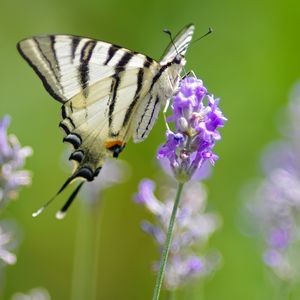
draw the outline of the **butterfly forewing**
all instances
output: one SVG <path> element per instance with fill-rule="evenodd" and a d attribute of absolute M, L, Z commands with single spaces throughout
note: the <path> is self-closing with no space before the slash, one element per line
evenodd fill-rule
<path fill-rule="evenodd" d="M 164 54 L 160 62 L 162 64 L 163 64 L 171 60 L 178 54 L 180 54 L 184 56 L 191 41 L 195 28 L 193 24 L 190 24 L 183 28 L 176 36 L 173 42 L 169 44 L 169 45 L 166 49 Z"/>
<path fill-rule="evenodd" d="M 47 90 L 54 98 L 62 102 L 66 102 L 74 96 L 89 86 L 102 79 L 114 75 L 117 68 L 125 66 L 122 60 L 126 54 L 129 59 L 126 64 L 126 68 L 141 68 L 152 63 L 151 59 L 141 54 L 137 54 L 124 48 L 104 42 L 81 37 L 61 35 L 50 35 L 30 38 L 22 41 L 18 44 L 18 50 L 24 58 L 32 67 L 41 79 Z"/>

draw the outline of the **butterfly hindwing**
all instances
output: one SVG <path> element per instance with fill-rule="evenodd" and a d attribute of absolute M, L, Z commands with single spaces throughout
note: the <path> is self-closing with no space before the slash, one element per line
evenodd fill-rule
<path fill-rule="evenodd" d="M 101 80 L 93 85 L 89 86 L 89 93 L 87 99 L 81 94 L 76 95 L 63 105 L 62 114 L 63 119 L 60 124 L 66 134 L 64 141 L 71 143 L 74 147 L 74 151 L 70 158 L 78 163 L 77 169 L 84 168 L 89 168 L 93 174 L 101 167 L 106 157 L 111 156 L 116 157 L 122 151 L 132 134 L 131 124 L 138 108 L 140 99 L 144 98 L 149 88 L 150 82 L 146 78 L 152 78 L 151 71 L 140 68 L 125 70 L 118 73 L 118 80 L 115 75 Z M 139 85 L 137 82 L 142 73 L 145 78 Z M 110 92 L 106 92 L 109 88 Z"/>
<path fill-rule="evenodd" d="M 158 94 L 148 93 L 142 100 L 137 112 L 133 121 L 133 141 L 136 143 L 140 142 L 147 138 L 147 137 L 154 125 L 159 113 L 161 109 L 161 102 Z"/>

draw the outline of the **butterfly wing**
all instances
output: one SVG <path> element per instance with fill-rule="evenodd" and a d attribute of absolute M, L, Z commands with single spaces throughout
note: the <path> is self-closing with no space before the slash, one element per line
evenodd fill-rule
<path fill-rule="evenodd" d="M 192 24 L 188 24 L 190 25 L 185 26 L 175 37 L 173 41 L 168 45 L 160 62 L 162 65 L 171 61 L 175 58 L 177 54 L 182 54 L 180 55 L 185 56 L 185 54 L 190 43 L 195 29 L 195 26 Z"/>
<path fill-rule="evenodd" d="M 92 180 L 98 173 L 101 168 L 106 157 L 110 156 L 117 157 L 122 150 L 132 135 L 132 120 L 142 100 L 147 94 L 152 76 L 151 71 L 143 68 L 137 68 L 118 72 L 112 76 L 103 79 L 88 87 L 89 91 L 88 97 L 84 97 L 84 91 L 71 99 L 63 105 L 62 112 L 63 119 L 60 124 L 66 134 L 64 141 L 71 143 L 74 147 L 74 151 L 69 158 L 73 160 L 77 163 L 76 171 L 80 177 L 84 177 L 88 180 Z M 143 73 L 144 79 L 140 79 Z"/>
<path fill-rule="evenodd" d="M 104 42 L 81 37 L 61 35 L 50 35 L 46 36 L 35 37 L 21 41 L 18 45 L 18 49 L 21 54 L 39 76 L 47 90 L 55 99 L 63 103 L 62 112 L 63 121 L 59 124 L 64 130 L 66 134 L 64 141 L 71 143 L 75 149 L 70 158 L 78 163 L 77 170 L 85 170 L 84 175 L 81 171 L 81 176 L 91 180 L 101 167 L 106 156 L 117 156 L 124 147 L 132 133 L 131 121 L 134 114 L 149 89 L 148 85 L 159 63 L 144 55 L 136 53 L 121 47 Z"/>
<path fill-rule="evenodd" d="M 133 124 L 133 142 L 137 143 L 141 142 L 147 138 L 155 123 L 158 117 L 159 113 L 161 109 L 161 102 L 158 94 L 154 92 L 148 92 L 141 102 L 134 117 Z"/>
<path fill-rule="evenodd" d="M 148 93 L 141 103 L 135 116 L 134 122 L 133 139 L 136 143 L 144 140 L 148 135 L 152 129 L 158 116 L 161 106 L 165 104 L 177 91 L 180 75 L 184 62 L 182 65 L 177 59 L 177 54 L 180 54 L 179 60 L 182 60 L 191 41 L 194 30 L 194 25 L 190 24 L 182 29 L 177 35 L 172 43 L 168 46 L 162 59 L 159 64 L 158 71 L 154 77 Z"/>
<path fill-rule="evenodd" d="M 148 67 L 153 63 L 152 59 L 144 55 L 135 53 L 127 49 L 108 43 L 87 38 L 63 35 L 49 35 L 45 36 L 40 36 L 26 39 L 18 43 L 17 47 L 20 53 L 41 79 L 47 91 L 57 100 L 63 103 L 67 101 L 84 90 L 87 94 L 89 90 L 88 87 L 101 80 L 108 77 L 113 76 L 117 69 L 126 67 L 126 69 Z"/>

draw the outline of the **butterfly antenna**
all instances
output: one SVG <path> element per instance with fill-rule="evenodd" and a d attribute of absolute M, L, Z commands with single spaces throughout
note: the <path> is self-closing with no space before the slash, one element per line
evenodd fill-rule
<path fill-rule="evenodd" d="M 178 56 L 179 54 L 178 50 L 177 48 L 174 42 L 174 41 L 171 31 L 168 29 L 164 29 L 163 32 L 167 34 L 168 35 L 169 35 L 171 42 L 173 46 L 174 47 L 177 54 Z M 183 70 L 185 74 L 185 77 L 187 73 L 185 68 L 183 68 Z"/>
<path fill-rule="evenodd" d="M 198 38 L 191 43 L 192 44 L 193 44 L 198 41 L 202 39 L 212 33 L 213 33 L 213 29 L 210 27 L 209 26 L 208 32 L 207 32 L 203 35 Z"/>
<path fill-rule="evenodd" d="M 86 181 L 82 181 L 72 193 L 64 205 L 56 214 L 56 218 L 58 219 L 62 219 L 64 218 L 66 214 L 68 209 L 73 202 L 73 201 L 77 195 L 81 188 L 85 182 Z"/>
<path fill-rule="evenodd" d="M 176 51 L 177 55 L 179 54 L 176 46 L 174 42 L 174 41 L 171 31 L 168 29 L 164 29 L 163 32 L 167 34 L 170 38 L 170 40 Z"/>
<path fill-rule="evenodd" d="M 77 176 L 71 175 L 73 176 L 70 176 L 58 191 L 55 195 L 48 200 L 42 207 L 32 214 L 33 217 L 36 217 L 42 213 L 53 201 L 71 182 Z"/>

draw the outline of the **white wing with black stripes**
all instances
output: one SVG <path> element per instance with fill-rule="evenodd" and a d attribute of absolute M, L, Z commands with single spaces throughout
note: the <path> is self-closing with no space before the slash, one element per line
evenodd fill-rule
<path fill-rule="evenodd" d="M 149 57 L 112 44 L 83 37 L 60 35 L 52 35 L 33 37 L 19 42 L 17 47 L 20 53 L 38 75 L 42 81 L 46 89 L 54 98 L 62 103 L 62 120 L 59 125 L 65 132 L 64 141 L 71 143 L 75 150 L 70 157 L 76 164 L 75 171 L 59 191 L 59 193 L 74 179 L 79 177 L 91 182 L 99 172 L 107 156 L 117 157 L 131 137 L 136 142 L 143 141 L 149 134 L 158 116 L 160 109 L 175 93 L 179 85 L 180 73 L 185 63 L 184 55 L 191 40 L 194 29 L 194 25 L 188 25 L 180 32 L 168 47 L 162 60 L 158 63 Z M 67 209 L 81 186 L 81 184 L 71 196 L 62 211 Z"/>
<path fill-rule="evenodd" d="M 125 65 L 128 68 L 141 68 L 151 64 L 153 60 L 141 54 L 136 54 L 126 49 L 105 42 L 73 36 L 59 35 L 50 35 L 48 36 L 43 36 L 26 39 L 18 43 L 18 49 L 22 56 L 26 60 L 39 76 L 48 92 L 57 100 L 61 102 L 66 102 L 86 88 L 104 78 L 114 75 L 116 69 Z"/>

